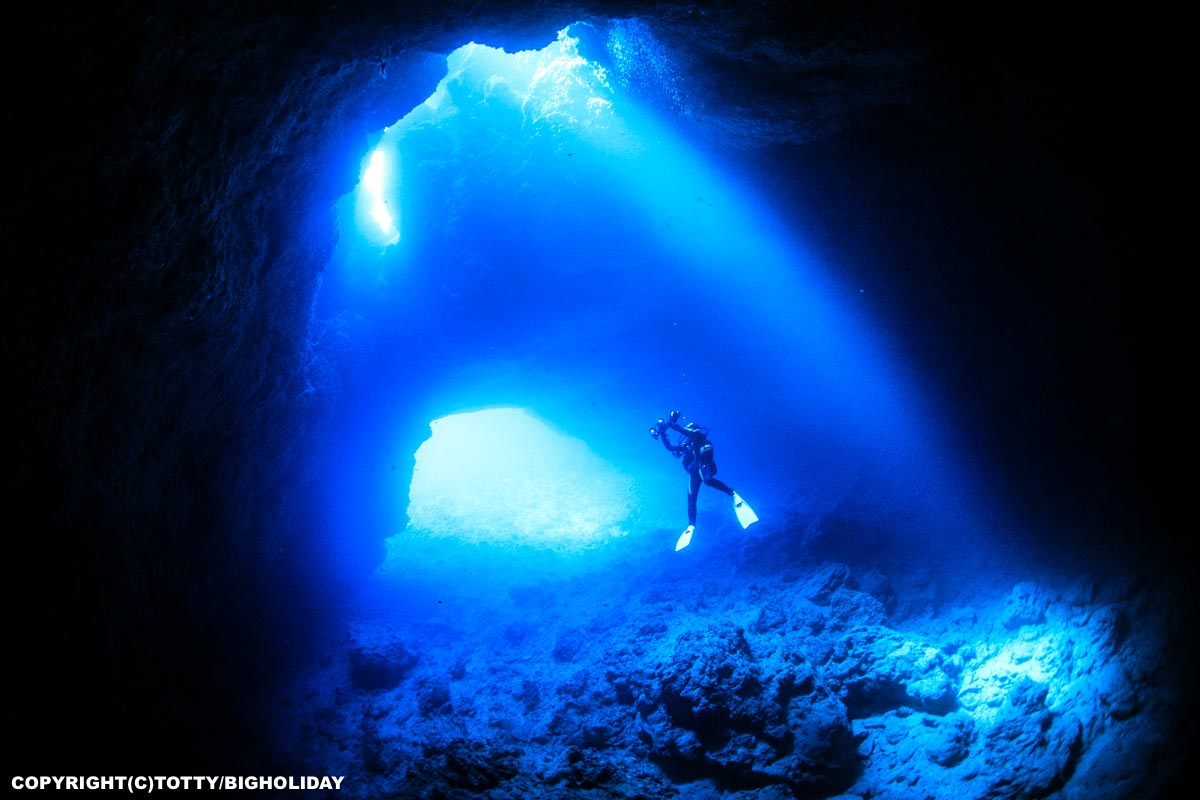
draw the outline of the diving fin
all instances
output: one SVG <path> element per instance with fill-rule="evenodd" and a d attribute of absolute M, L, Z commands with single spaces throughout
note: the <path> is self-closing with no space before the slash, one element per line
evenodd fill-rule
<path fill-rule="evenodd" d="M 689 525 L 683 532 L 677 541 L 675 549 L 676 551 L 680 551 L 689 545 L 694 531 L 694 525 Z"/>
<path fill-rule="evenodd" d="M 758 517 L 751 507 L 734 491 L 733 496 L 734 509 L 737 518 L 743 529 L 747 528 L 752 524 L 758 521 Z"/>

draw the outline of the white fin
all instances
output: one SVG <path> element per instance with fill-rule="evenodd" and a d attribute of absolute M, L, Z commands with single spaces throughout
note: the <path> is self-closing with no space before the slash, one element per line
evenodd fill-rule
<path fill-rule="evenodd" d="M 737 518 L 743 529 L 747 528 L 752 524 L 758 521 L 758 517 L 751 507 L 735 492 L 733 495 L 734 508 Z"/>
<path fill-rule="evenodd" d="M 694 531 L 694 526 L 689 525 L 680 536 L 676 544 L 675 550 L 677 551 L 681 550 L 689 545 Z"/>

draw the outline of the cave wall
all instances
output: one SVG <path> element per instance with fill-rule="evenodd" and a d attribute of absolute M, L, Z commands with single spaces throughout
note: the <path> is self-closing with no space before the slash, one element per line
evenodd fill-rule
<path fill-rule="evenodd" d="M 28 730 L 19 760 L 56 762 L 67 713 L 74 736 L 91 742 L 80 757 L 105 765 L 114 756 L 164 767 L 187 752 L 214 750 L 219 764 L 252 706 L 247 699 L 285 663 L 332 598 L 311 588 L 321 537 L 302 501 L 311 480 L 303 457 L 335 396 L 330 384 L 312 386 L 304 341 L 316 282 L 333 246 L 332 206 L 357 179 L 357 147 L 428 91 L 430 59 L 474 35 L 516 48 L 544 37 L 548 17 L 556 24 L 586 13 L 580 9 L 494 5 L 283 4 L 123 3 L 96 13 L 58 13 L 35 20 L 5 54 L 12 147 L 20 166 L 6 187 L 6 349 L 13 371 L 8 494 L 32 515 L 26 534 L 8 538 L 6 563 L 22 577 L 9 591 L 27 612 L 15 615 L 16 639 L 27 643 L 19 682 L 28 688 L 19 723 Z M 327 580 L 335 584 L 374 566 L 367 554 Z"/>
<path fill-rule="evenodd" d="M 39 19 L 10 57 L 10 109 L 21 109 L 17 149 L 26 166 L 8 186 L 8 261 L 23 267 L 6 275 L 7 337 L 17 370 L 10 489 L 35 514 L 36 530 L 9 540 L 9 566 L 23 577 L 10 591 L 28 613 L 15 615 L 17 638 L 29 644 L 21 672 L 24 763 L 59 763 L 63 746 L 86 763 L 167 764 L 212 755 L 225 764 L 252 692 L 279 662 L 287 627 L 294 552 L 307 547 L 302 523 L 286 507 L 295 496 L 304 447 L 326 399 L 304 390 L 304 339 L 315 281 L 334 242 L 327 207 L 352 178 L 335 147 L 363 127 L 363 85 L 351 66 L 314 50 L 322 40 L 311 19 L 277 16 L 269 8 L 215 9 L 202 4 L 125 5 L 104 14 Z M 89 742 L 76 752 L 63 734 Z"/>

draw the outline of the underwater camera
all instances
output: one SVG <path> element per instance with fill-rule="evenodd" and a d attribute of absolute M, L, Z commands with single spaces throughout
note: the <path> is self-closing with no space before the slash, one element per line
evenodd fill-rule
<path fill-rule="evenodd" d="M 661 417 L 651 428 L 649 432 L 652 438 L 658 439 L 670 425 L 678 421 L 682 413 L 677 410 L 670 410 L 668 417 L 668 421 L 664 421 Z"/>

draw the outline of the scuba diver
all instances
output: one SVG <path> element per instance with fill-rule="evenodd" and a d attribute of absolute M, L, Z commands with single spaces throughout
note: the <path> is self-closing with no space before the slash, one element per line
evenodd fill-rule
<path fill-rule="evenodd" d="M 757 515 L 733 489 L 715 477 L 717 470 L 712 444 L 708 438 L 708 430 L 691 421 L 681 427 L 678 423 L 681 416 L 679 410 L 671 410 L 667 420 L 660 419 L 650 430 L 651 437 L 659 440 L 672 455 L 682 459 L 682 466 L 689 475 L 689 489 L 687 499 L 688 525 L 677 541 L 676 552 L 689 545 L 695 528 L 697 513 L 697 500 L 699 489 L 702 483 L 723 492 L 732 498 L 737 519 L 744 529 L 758 520 Z M 672 430 L 681 435 L 677 444 L 672 444 L 667 434 Z"/>

